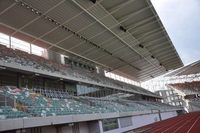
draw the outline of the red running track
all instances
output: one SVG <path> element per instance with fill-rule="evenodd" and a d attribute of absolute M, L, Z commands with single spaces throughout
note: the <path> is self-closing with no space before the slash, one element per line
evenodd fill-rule
<path fill-rule="evenodd" d="M 182 115 L 165 120 L 148 125 L 138 128 L 133 130 L 133 133 L 135 130 L 135 132 L 140 130 L 144 132 L 141 133 L 200 133 L 200 112 L 192 112 L 194 113 L 190 113 Z"/>

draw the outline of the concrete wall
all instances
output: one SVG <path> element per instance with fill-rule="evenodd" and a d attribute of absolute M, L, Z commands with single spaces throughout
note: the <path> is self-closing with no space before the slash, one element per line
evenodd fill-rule
<path fill-rule="evenodd" d="M 84 123 L 79 123 L 79 129 L 80 133 L 89 133 L 89 129 L 88 124 L 87 122 L 82 122 Z"/>
<path fill-rule="evenodd" d="M 42 127 L 42 133 L 48 131 L 47 133 L 56 133 L 56 129 L 55 127 L 59 128 L 60 133 L 73 133 L 74 128 L 79 128 L 79 132 L 77 133 L 103 133 L 103 130 L 101 122 L 97 120 L 112 118 L 118 118 L 119 128 L 120 129 L 112 130 L 105 133 L 118 133 L 133 129 L 142 126 L 152 123 L 156 121 L 159 121 L 159 115 L 158 111 L 145 111 L 143 112 L 120 113 L 96 114 L 91 114 L 85 115 L 87 114 L 77 115 L 61 116 L 43 117 L 45 118 L 39 117 L 30 118 L 18 119 L 12 119 L 0 120 L 0 131 L 12 130 L 21 129 L 28 129 L 33 128 Z M 132 126 L 125 127 L 124 125 L 122 128 L 119 121 L 124 117 L 130 117 L 132 121 Z M 174 110 L 175 111 L 161 112 L 161 115 L 162 119 L 166 119 L 177 115 L 176 111 Z M 71 125 L 72 127 L 69 126 L 69 123 L 79 123 L 77 127 L 73 127 L 75 126 Z"/>
<path fill-rule="evenodd" d="M 161 116 L 162 120 L 163 120 L 177 116 L 177 112 L 173 111 L 174 112 L 165 112 L 161 113 Z"/>
<path fill-rule="evenodd" d="M 200 111 L 200 107 L 196 106 L 192 104 L 189 104 L 188 112 L 189 110 L 189 112 L 193 112 Z"/>
<path fill-rule="evenodd" d="M 73 133 L 72 128 L 72 126 L 65 125 L 65 126 L 60 127 L 60 133 Z"/>
<path fill-rule="evenodd" d="M 160 121 L 158 113 L 154 114 L 152 114 L 146 115 L 136 116 L 132 117 L 134 128 L 136 128 L 146 125 L 153 123 L 157 121 Z"/>
<path fill-rule="evenodd" d="M 86 122 L 81 122 L 83 123 L 78 123 L 70 125 L 66 124 L 67 125 L 55 125 L 42 127 L 38 127 L 26 129 L 20 130 L 22 129 L 17 130 L 12 132 L 13 131 L 8 131 L 8 133 L 90 133 L 88 123 Z M 95 132 L 90 132 L 93 133 Z"/>
<path fill-rule="evenodd" d="M 104 132 L 100 132 L 103 133 L 120 133 L 134 129 L 148 124 L 155 122 L 155 120 L 159 120 L 159 116 L 158 113 L 154 113 L 156 114 L 149 114 L 145 115 L 133 116 L 131 117 L 132 123 L 132 125 L 130 126 L 125 127 L 121 127 L 119 120 L 118 118 L 118 120 L 119 128 L 117 129 L 112 130 Z"/>
<path fill-rule="evenodd" d="M 120 133 L 127 131 L 143 126 L 159 121 L 160 121 L 159 114 L 158 112 L 154 112 L 156 113 L 150 114 L 141 115 L 133 116 L 131 117 L 132 121 L 132 125 L 131 126 L 123 127 L 120 125 L 120 119 L 122 118 L 118 118 L 118 120 L 119 128 L 117 129 L 112 130 L 104 132 L 103 131 L 103 129 L 101 129 L 101 133 Z M 162 120 L 177 116 L 177 115 L 176 111 L 171 111 L 169 112 L 161 112 L 161 114 L 160 114 L 162 119 Z M 101 128 L 103 127 L 101 126 L 100 126 Z"/>
<path fill-rule="evenodd" d="M 56 129 L 55 126 L 48 126 L 46 127 L 42 127 L 42 131 L 41 129 L 42 133 L 56 133 Z"/>
<path fill-rule="evenodd" d="M 100 132 L 100 127 L 101 123 L 100 125 L 99 121 L 90 121 L 89 123 L 88 121 L 89 133 L 100 133 L 101 131 Z"/>
<path fill-rule="evenodd" d="M 58 116 L 40 117 L 25 118 L 11 119 L 0 120 L 0 131 L 12 130 L 17 129 L 29 128 L 42 126 L 57 125 L 65 124 L 69 123 L 73 123 L 89 121 L 97 120 L 102 119 L 112 118 L 116 118 L 130 116 L 144 114 L 151 113 L 151 111 L 145 111 L 141 112 L 137 111 L 139 112 L 132 112 L 116 113 L 112 113 L 94 114 L 86 114 L 72 115 Z"/>

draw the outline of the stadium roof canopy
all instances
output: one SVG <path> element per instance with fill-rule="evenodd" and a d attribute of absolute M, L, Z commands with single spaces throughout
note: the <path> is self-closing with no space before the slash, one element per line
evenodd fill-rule
<path fill-rule="evenodd" d="M 137 81 L 144 81 L 165 73 L 169 70 L 181 67 L 183 64 L 158 16 L 149 0 L 0 0 L 0 13 L 1 31 L 7 34 L 23 39 L 32 43 L 40 45 L 50 50 L 63 54 L 72 54 L 92 62 L 109 70 Z"/>
<path fill-rule="evenodd" d="M 186 66 L 180 68 L 174 71 L 170 72 L 170 73 L 165 75 L 165 77 L 177 76 L 190 75 L 195 74 L 199 74 L 200 72 L 200 60 L 198 61 L 197 61 L 193 63 Z"/>

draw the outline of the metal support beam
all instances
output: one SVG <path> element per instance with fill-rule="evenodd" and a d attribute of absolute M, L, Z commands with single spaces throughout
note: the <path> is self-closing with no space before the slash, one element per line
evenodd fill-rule
<path fill-rule="evenodd" d="M 181 63 L 179 64 L 183 65 L 183 63 L 181 59 L 176 50 L 173 52 L 175 52 Z M 167 37 L 169 41 L 170 42 L 171 42 L 172 47 L 174 47 L 171 40 L 168 35 L 166 31 L 165 32 Z M 157 15 L 157 14 L 154 8 L 152 7 L 151 6 L 151 11 L 155 14 L 153 15 Z M 153 5 L 152 4 L 150 0 L 147 0 L 147 4 L 149 5 Z M 160 26 L 163 27 L 163 25 L 161 21 L 158 21 Z M 157 18 L 158 19 L 159 19 L 158 15 Z"/>
<path fill-rule="evenodd" d="M 132 33 L 137 33 L 139 30 L 141 32 L 144 28 L 145 30 L 147 26 L 154 24 L 157 22 L 158 22 L 158 20 L 154 20 L 156 21 L 153 21 L 149 23 L 144 24 L 139 26 L 133 27 L 135 28 L 130 28 L 129 31 L 132 30 L 134 31 L 130 33 L 134 34 Z"/>
<path fill-rule="evenodd" d="M 152 30 L 148 32 L 146 32 L 143 34 L 141 35 L 143 36 L 138 35 L 136 36 L 140 36 L 138 38 L 138 40 L 140 40 L 147 37 L 157 34 L 161 32 L 163 32 L 163 28 L 159 28 Z"/>
<path fill-rule="evenodd" d="M 136 0 L 131 0 L 129 1 L 125 4 L 122 5 L 114 10 L 112 10 L 109 14 L 105 15 L 100 18 L 99 19 L 99 20 L 103 20 L 105 18 L 118 11 L 129 3 L 134 1 Z M 84 30 L 97 23 L 99 22 L 96 21 L 88 25 L 87 26 L 82 28 L 78 31 L 75 33 L 79 33 Z M 107 31 L 106 29 L 93 36 L 89 38 L 87 39 L 90 40 L 97 36 L 102 34 Z M 71 37 L 73 36 L 71 35 L 61 40 L 54 45 L 57 45 L 62 42 L 70 38 Z M 104 0 L 102 0 L 100 1 L 94 5 L 89 7 L 90 8 L 84 9 L 88 11 L 93 7 L 97 5 L 101 5 L 99 4 Z M 69 50 L 71 50 L 85 43 L 83 42 L 81 43 L 80 43 L 76 45 Z M 117 26 L 119 24 L 115 24 L 117 25 L 113 25 L 112 27 L 109 28 L 113 28 Z M 82 11 L 79 15 L 80 15 L 86 11 Z M 52 46 L 48 48 L 48 49 L 52 47 Z M 66 25 L 66 22 L 65 23 Z"/>
<path fill-rule="evenodd" d="M 164 45 L 169 43 L 168 42 L 164 42 L 166 43 L 162 43 L 158 44 L 155 46 L 148 47 L 148 51 L 149 49 L 152 53 L 153 51 L 156 52 L 162 52 L 163 50 L 170 49 L 171 51 L 171 46 L 169 45 Z"/>
<path fill-rule="evenodd" d="M 11 36 L 9 34 L 9 48 L 13 47 L 11 45 Z"/>
<path fill-rule="evenodd" d="M 159 70 L 159 68 L 158 68 L 148 60 L 142 55 L 131 46 L 120 37 L 109 28 L 105 25 L 99 20 L 89 12 L 90 11 L 85 10 L 85 8 L 80 5 L 76 0 L 72 0 L 72 2 L 73 2 L 83 10 L 90 16 L 94 19 L 109 31 L 115 36 L 122 42 L 126 45 L 133 51 L 140 55 L 141 56 L 149 63 L 157 69 Z M 148 8 L 152 6 L 153 5 L 149 6 L 148 7 Z"/>
<path fill-rule="evenodd" d="M 144 24 L 154 19 L 156 19 L 156 16 L 153 16 L 149 17 L 136 23 L 131 24 L 127 26 L 126 26 L 128 31 L 134 28 Z"/>
<path fill-rule="evenodd" d="M 159 41 L 163 39 L 166 39 L 164 36 L 163 37 L 150 41 L 149 40 L 146 44 L 144 41 L 143 45 L 147 47 L 153 45 L 155 45 L 151 43 L 158 41 Z"/>
<path fill-rule="evenodd" d="M 149 46 L 144 45 L 146 48 L 150 50 L 151 48 L 151 50 L 156 49 L 156 48 L 168 43 L 170 43 L 168 41 L 164 41 L 164 42 L 152 45 L 147 45 Z"/>
<path fill-rule="evenodd" d="M 116 9 L 118 11 L 120 9 L 130 4 L 135 1 L 137 0 L 125 0 L 127 1 L 122 1 L 124 2 L 110 9 L 107 10 L 110 12 L 116 12 Z"/>
<path fill-rule="evenodd" d="M 133 13 L 127 15 L 120 18 L 118 18 L 118 19 L 120 23 L 124 22 L 133 17 L 147 10 L 151 7 L 153 6 L 151 5 L 152 6 L 148 6 Z"/>

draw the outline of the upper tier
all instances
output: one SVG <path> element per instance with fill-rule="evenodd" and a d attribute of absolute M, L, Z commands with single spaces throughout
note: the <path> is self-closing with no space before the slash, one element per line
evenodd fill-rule
<path fill-rule="evenodd" d="M 110 88 L 122 90 L 138 94 L 146 95 L 148 96 L 161 98 L 155 94 L 140 87 L 128 84 L 118 81 L 111 79 L 101 75 L 94 72 L 88 71 L 84 69 L 74 67 L 72 68 L 67 65 L 61 64 L 59 64 L 53 61 L 31 54 L 18 50 L 14 50 L 10 48 L 5 47 L 7 46 L 0 45 L 0 62 L 4 62 L 0 64 L 0 65 L 4 65 L 8 63 L 16 64 L 17 66 L 21 66 L 17 69 L 22 69 L 22 67 L 28 67 L 28 71 L 33 71 L 33 69 L 42 71 L 47 73 L 52 76 L 54 74 L 59 75 L 61 76 L 57 78 L 63 78 L 63 77 L 69 80 L 69 79 L 73 79 L 79 82 L 80 82 L 80 80 L 87 83 Z"/>

